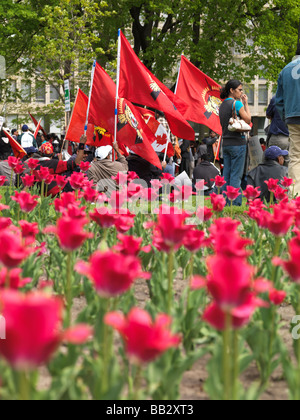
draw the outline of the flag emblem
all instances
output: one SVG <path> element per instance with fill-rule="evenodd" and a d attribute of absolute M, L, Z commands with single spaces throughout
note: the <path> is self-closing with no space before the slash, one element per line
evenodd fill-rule
<path fill-rule="evenodd" d="M 215 97 L 216 93 L 220 91 L 219 87 L 215 86 L 209 86 L 204 89 L 202 93 L 202 97 L 204 102 L 204 106 L 206 110 L 204 114 L 208 120 L 212 114 L 214 114 L 219 117 L 219 108 L 222 102 L 221 99 L 216 96 Z"/>
<path fill-rule="evenodd" d="M 118 131 L 122 129 L 127 123 L 135 130 L 137 134 L 137 138 L 136 139 L 135 144 L 142 143 L 143 141 L 143 137 L 139 128 L 139 125 L 137 120 L 129 106 L 125 103 L 123 98 L 122 97 L 119 101 L 118 124 Z"/>

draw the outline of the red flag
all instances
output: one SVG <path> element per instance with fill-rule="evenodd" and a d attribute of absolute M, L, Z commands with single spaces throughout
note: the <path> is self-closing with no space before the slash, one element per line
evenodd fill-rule
<path fill-rule="evenodd" d="M 221 136 L 222 132 L 219 117 L 219 107 L 222 102 L 220 98 L 220 86 L 212 79 L 202 72 L 183 56 L 182 56 L 180 69 L 176 91 L 176 95 L 188 104 L 188 108 L 184 115 L 185 118 L 196 123 L 202 124 L 208 127 Z"/>
<path fill-rule="evenodd" d="M 86 116 L 88 104 L 88 98 L 83 91 L 79 89 L 76 98 L 71 117 L 65 138 L 65 140 L 80 143 L 80 138 L 84 133 L 84 128 L 86 120 Z M 88 124 L 87 134 L 87 145 L 96 147 L 100 147 L 100 141 L 102 137 L 107 137 L 110 145 L 111 141 L 111 137 L 110 134 L 106 133 L 106 130 L 101 129 L 101 134 L 98 136 L 95 135 L 94 124 Z"/>
<path fill-rule="evenodd" d="M 166 118 L 169 124 L 171 132 L 176 136 L 188 140 L 195 140 L 195 132 L 183 116 L 183 112 L 187 110 L 187 105 L 172 92 L 155 77 L 137 57 L 123 33 L 121 31 L 120 40 L 121 44 L 120 75 L 119 97 L 124 97 L 132 102 L 147 106 L 164 112 Z"/>
<path fill-rule="evenodd" d="M 9 140 L 11 146 L 15 157 L 18 158 L 22 159 L 27 154 L 26 152 L 18 142 L 4 129 L 3 130 L 3 131 L 6 136 Z"/>
<path fill-rule="evenodd" d="M 38 126 L 38 122 L 33 116 L 31 113 L 29 113 L 30 117 L 33 122 L 36 128 Z M 46 135 L 47 137 L 47 134 L 41 125 L 40 128 L 42 131 L 45 137 Z"/>
<path fill-rule="evenodd" d="M 118 102 L 118 113 L 117 140 L 120 145 L 122 144 L 127 146 L 135 153 L 159 168 L 161 168 L 161 164 L 151 145 L 154 140 L 154 136 L 150 129 L 147 127 L 140 114 L 130 102 L 122 98 Z M 110 77 L 98 63 L 96 63 L 93 82 L 88 122 L 104 128 L 110 133 L 114 133 L 115 121 L 115 105 L 116 85 Z M 103 141 L 101 144 L 104 145 Z"/>
<path fill-rule="evenodd" d="M 172 144 L 170 138 L 170 134 L 163 125 L 158 122 L 155 117 L 155 114 L 147 109 L 138 107 L 138 109 L 142 115 L 144 120 L 148 126 L 155 136 L 155 140 L 152 144 L 153 149 L 158 153 L 165 153 L 166 145 L 168 141 L 168 146 L 167 155 L 170 157 L 174 156 L 175 152 Z"/>
<path fill-rule="evenodd" d="M 36 139 L 41 126 L 41 118 L 40 121 L 39 121 L 34 134 L 35 139 Z"/>

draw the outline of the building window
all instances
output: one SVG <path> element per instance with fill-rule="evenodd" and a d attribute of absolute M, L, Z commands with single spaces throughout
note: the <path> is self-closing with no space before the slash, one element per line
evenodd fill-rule
<path fill-rule="evenodd" d="M 267 105 L 268 103 L 268 92 L 267 85 L 260 85 L 258 89 L 258 105 Z"/>
<path fill-rule="evenodd" d="M 246 94 L 248 97 L 248 104 L 250 105 L 254 105 L 254 86 L 252 85 L 246 85 L 245 87 L 244 85 L 244 90 Z"/>
<path fill-rule="evenodd" d="M 8 87 L 7 92 L 8 103 L 9 102 L 16 102 L 17 99 L 16 94 L 17 89 L 16 84 L 16 80 L 11 80 Z"/>
<path fill-rule="evenodd" d="M 56 101 L 60 99 L 59 91 L 59 87 L 57 86 L 55 86 L 51 85 L 50 88 L 50 103 L 54 103 Z"/>
<path fill-rule="evenodd" d="M 46 101 L 46 94 L 45 83 L 37 81 L 36 84 L 36 102 L 41 103 L 45 103 Z"/>
<path fill-rule="evenodd" d="M 31 102 L 31 83 L 27 81 L 22 81 L 21 84 L 21 100 L 24 104 L 25 103 Z"/>

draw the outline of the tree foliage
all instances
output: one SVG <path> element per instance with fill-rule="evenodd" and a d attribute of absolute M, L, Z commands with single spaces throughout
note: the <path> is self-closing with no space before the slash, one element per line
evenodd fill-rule
<path fill-rule="evenodd" d="M 160 79 L 172 83 L 176 81 L 178 64 L 182 53 L 204 72 L 219 82 L 235 76 L 249 82 L 257 74 L 271 81 L 276 81 L 280 71 L 293 57 L 296 50 L 300 5 L 298 0 L 165 0 L 111 0 L 107 2 L 100 0 L 1 0 L 0 7 L 0 53 L 6 57 L 8 71 L 13 75 L 22 68 L 24 77 L 32 78 L 37 75 L 37 80 L 55 86 L 61 96 L 58 104 L 54 104 L 54 109 L 63 111 L 63 97 L 61 87 L 65 78 L 71 79 L 72 94 L 80 85 L 87 93 L 90 70 L 94 57 L 113 75 L 116 67 L 117 35 L 118 28 L 122 28 L 142 61 Z"/>

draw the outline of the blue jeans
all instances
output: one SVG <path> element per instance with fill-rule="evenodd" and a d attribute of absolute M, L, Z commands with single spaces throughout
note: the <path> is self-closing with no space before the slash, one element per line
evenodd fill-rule
<path fill-rule="evenodd" d="M 245 164 L 247 145 L 242 145 L 240 146 L 223 146 L 223 162 L 224 166 L 223 173 L 226 183 L 223 188 L 223 191 L 226 190 L 227 185 L 237 188 L 241 188 L 241 182 L 243 177 Z M 240 206 L 242 205 L 242 192 L 240 189 L 240 194 L 237 199 L 233 201 L 233 205 Z M 226 198 L 227 203 L 230 204 L 230 201 Z"/>

